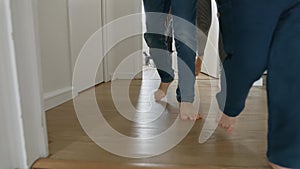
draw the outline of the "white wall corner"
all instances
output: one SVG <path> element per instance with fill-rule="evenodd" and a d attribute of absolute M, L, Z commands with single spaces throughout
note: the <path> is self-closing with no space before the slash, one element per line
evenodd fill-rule
<path fill-rule="evenodd" d="M 40 88 L 40 82 L 37 65 L 38 61 L 34 26 L 33 1 L 31 0 L 24 1 L 12 0 L 0 0 L 0 22 L 1 36 L 0 42 L 1 70 L 0 76 L 1 88 L 6 92 L 0 94 L 0 105 L 2 118 L 0 118 L 1 129 L 0 131 L 1 137 L 0 141 L 2 146 L 0 156 L 1 159 L 0 168 L 16 168 L 25 169 L 29 168 L 36 159 L 47 156 L 47 136 L 42 124 L 41 95 Z"/>
<path fill-rule="evenodd" d="M 72 86 L 63 88 L 50 92 L 45 93 L 44 96 L 44 109 L 45 111 L 49 110 L 66 102 L 72 99 Z"/>

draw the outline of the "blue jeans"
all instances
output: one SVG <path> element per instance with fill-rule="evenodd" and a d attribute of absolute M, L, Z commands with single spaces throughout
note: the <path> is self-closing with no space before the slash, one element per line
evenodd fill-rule
<path fill-rule="evenodd" d="M 196 47 L 197 46 L 196 33 L 196 29 L 195 25 L 196 21 L 196 16 L 197 0 L 143 0 L 146 14 L 146 25 L 147 31 L 145 34 L 145 39 L 150 49 L 150 54 L 155 63 L 162 82 L 167 83 L 172 82 L 174 78 L 174 71 L 172 67 L 172 59 L 170 51 L 168 49 L 165 32 L 167 28 L 165 24 L 168 14 L 170 10 L 175 17 L 173 17 L 173 24 L 175 43 L 178 56 L 178 71 L 179 78 L 177 92 L 176 90 L 178 102 L 194 102 L 195 67 Z"/>
<path fill-rule="evenodd" d="M 218 0 L 218 6 L 220 14 L 220 26 L 225 50 L 228 55 L 223 65 L 224 71 L 222 75 L 222 90 L 217 96 L 220 107 L 227 115 L 233 117 L 239 115 L 244 108 L 246 99 L 250 89 L 255 81 L 259 79 L 265 70 L 268 70 L 267 82 L 268 104 L 269 119 L 268 124 L 268 150 L 267 155 L 269 160 L 274 163 L 289 168 L 300 168 L 300 134 L 299 130 L 300 114 L 299 104 L 300 92 L 300 78 L 299 74 L 300 60 L 300 0 L 275 0 L 271 1 L 267 0 Z"/>

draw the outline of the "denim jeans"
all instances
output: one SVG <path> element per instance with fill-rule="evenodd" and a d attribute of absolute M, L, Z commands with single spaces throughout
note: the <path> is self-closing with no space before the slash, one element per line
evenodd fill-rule
<path fill-rule="evenodd" d="M 165 23 L 170 9 L 173 16 L 173 24 L 175 44 L 178 55 L 178 74 L 179 78 L 177 92 L 177 100 L 180 102 L 194 102 L 195 67 L 196 47 L 197 46 L 196 29 L 195 25 L 196 19 L 197 0 L 143 0 L 146 14 L 146 25 L 147 31 L 145 34 L 145 39 L 150 49 L 150 54 L 155 63 L 162 82 L 167 83 L 174 81 L 174 71 L 172 67 L 172 59 L 170 51 L 168 49 L 165 32 L 167 27 Z"/>
<path fill-rule="evenodd" d="M 217 96 L 220 107 L 226 115 L 234 117 L 240 114 L 244 107 L 250 89 L 255 81 L 259 79 L 266 69 L 268 71 L 267 80 L 268 110 L 269 115 L 268 124 L 268 145 L 267 154 L 269 161 L 278 165 L 289 168 L 300 168 L 300 134 L 299 130 L 300 114 L 299 106 L 300 90 L 300 78 L 299 74 L 300 60 L 300 0 L 260 0 L 218 0 L 218 7 L 220 14 L 220 27 L 223 38 L 224 48 L 228 55 L 223 64 L 224 71 L 222 74 L 222 90 Z"/>

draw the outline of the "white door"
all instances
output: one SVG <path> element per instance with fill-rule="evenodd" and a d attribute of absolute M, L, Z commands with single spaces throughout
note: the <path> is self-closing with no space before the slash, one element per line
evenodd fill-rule
<path fill-rule="evenodd" d="M 207 44 L 206 46 L 204 55 L 202 65 L 201 71 L 213 77 L 218 78 L 219 78 L 220 65 L 219 67 L 219 65 L 220 63 L 218 51 L 219 31 L 219 24 L 217 14 L 217 7 L 215 1 L 216 0 L 212 0 L 211 3 L 212 3 L 211 8 L 212 6 L 212 23 L 209 31 Z"/>
<path fill-rule="evenodd" d="M 31 0 L 22 1 L 16 0 L 0 0 L 0 61 L 0 112 L 1 116 L 0 121 L 0 150 L 0 160 L 1 158 L 0 168 L 29 168 L 37 159 L 48 155 L 47 146 L 48 144 L 45 121 L 45 114 L 42 108 L 41 80 L 40 75 L 38 48 L 36 34 L 37 29 L 35 21 L 36 8 L 36 2 Z"/>
<path fill-rule="evenodd" d="M 102 47 L 102 38 L 97 33 L 98 38 L 91 38 L 95 33 L 101 29 L 102 25 L 102 4 L 101 0 L 69 0 L 68 3 L 69 14 L 70 36 L 71 55 L 72 61 L 72 65 L 73 71 L 76 64 L 77 59 L 80 54 L 85 55 L 94 55 L 94 57 L 101 57 L 103 52 Z M 81 86 L 76 90 L 79 92 L 100 83 L 104 81 L 103 63 L 100 63 L 95 79 L 95 83 L 91 83 L 87 80 L 82 79 L 77 86 Z M 90 38 L 94 40 L 93 45 L 86 46 L 87 42 Z M 90 73 L 87 66 L 86 72 L 80 72 L 86 74 Z M 84 46 L 87 50 L 82 50 Z"/>
<path fill-rule="evenodd" d="M 105 60 L 105 82 L 113 79 L 124 79 L 141 78 L 142 64 L 142 45 L 143 41 L 142 30 L 142 18 L 141 14 L 142 10 L 142 4 L 141 0 L 103 0 L 103 18 L 105 29 L 103 29 L 104 44 Z"/>

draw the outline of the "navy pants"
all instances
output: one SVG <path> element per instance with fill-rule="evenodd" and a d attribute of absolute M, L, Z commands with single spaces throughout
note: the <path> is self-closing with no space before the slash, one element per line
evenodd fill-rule
<path fill-rule="evenodd" d="M 269 160 L 274 163 L 289 168 L 300 168 L 300 111 L 299 107 L 300 101 L 300 25 L 300 0 L 219 0 L 218 5 L 220 16 L 220 24 L 225 50 L 228 55 L 223 65 L 224 71 L 222 75 L 222 90 L 217 96 L 220 108 L 228 115 L 234 117 L 240 114 L 244 107 L 248 93 L 254 82 L 259 79 L 265 70 L 268 70 L 267 81 L 268 105 L 269 116 L 268 127 L 268 148 L 267 155 Z"/>
<path fill-rule="evenodd" d="M 196 16 L 197 0 L 143 0 L 146 14 L 146 25 L 147 31 L 145 34 L 145 39 L 150 49 L 150 54 L 155 63 L 162 82 L 167 83 L 172 82 L 174 78 L 174 71 L 172 67 L 172 60 L 171 53 L 168 49 L 165 33 L 167 28 L 166 21 L 169 11 L 174 15 L 173 20 L 174 35 L 176 48 L 178 55 L 178 74 L 179 78 L 177 92 L 177 100 L 180 102 L 194 102 L 195 67 L 196 47 L 197 46 L 196 29 L 195 25 L 196 21 Z"/>

